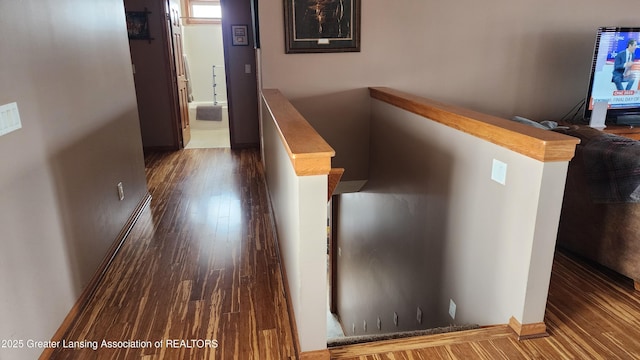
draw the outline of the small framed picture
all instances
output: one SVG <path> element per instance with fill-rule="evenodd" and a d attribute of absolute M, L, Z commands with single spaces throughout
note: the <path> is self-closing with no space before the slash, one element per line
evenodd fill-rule
<path fill-rule="evenodd" d="M 235 46 L 248 46 L 249 44 L 248 31 L 248 26 L 246 25 L 232 25 L 232 45 Z"/>
<path fill-rule="evenodd" d="M 136 40 L 151 40 L 150 34 L 149 30 L 148 11 L 130 11 L 126 13 L 126 20 L 129 39 Z"/>

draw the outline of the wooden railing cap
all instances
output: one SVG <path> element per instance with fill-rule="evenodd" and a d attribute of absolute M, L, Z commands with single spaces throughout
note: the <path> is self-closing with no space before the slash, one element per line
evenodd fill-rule
<path fill-rule="evenodd" d="M 292 164 L 297 175 L 301 176 L 329 174 L 331 167 L 331 158 L 336 155 L 334 150 L 316 131 L 279 90 L 275 89 L 262 89 L 262 95 L 265 104 L 273 119 L 278 130 L 281 139 L 289 155 Z"/>
<path fill-rule="evenodd" d="M 442 103 L 425 98 L 384 87 L 369 87 L 371 97 L 456 129 L 543 162 L 568 161 L 574 157 L 575 147 L 580 141 L 579 139 L 552 131 L 543 130 L 505 119 Z"/>

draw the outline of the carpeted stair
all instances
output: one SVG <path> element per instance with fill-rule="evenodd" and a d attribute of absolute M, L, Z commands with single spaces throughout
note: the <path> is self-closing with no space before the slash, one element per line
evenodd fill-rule
<path fill-rule="evenodd" d="M 333 347 L 350 345 L 362 343 L 395 339 L 419 336 L 439 334 L 459 331 L 470 330 L 479 328 L 479 325 L 475 324 L 471 324 L 467 325 L 454 325 L 423 330 L 401 332 L 382 334 L 374 334 L 368 335 L 343 337 L 328 339 L 327 344 L 328 347 Z"/>

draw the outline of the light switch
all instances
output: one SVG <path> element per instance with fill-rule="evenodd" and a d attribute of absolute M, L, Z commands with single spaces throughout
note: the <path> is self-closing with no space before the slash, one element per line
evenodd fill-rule
<path fill-rule="evenodd" d="M 245 64 L 245 73 L 247 74 L 251 74 L 251 65 L 249 64 Z"/>
<path fill-rule="evenodd" d="M 507 164 L 498 160 L 494 159 L 493 158 L 493 162 L 491 175 L 491 179 L 503 185 L 505 185 L 506 182 Z"/>
<path fill-rule="evenodd" d="M 17 104 L 16 102 L 0 106 L 0 136 L 11 132 L 19 129 L 22 127 Z"/>

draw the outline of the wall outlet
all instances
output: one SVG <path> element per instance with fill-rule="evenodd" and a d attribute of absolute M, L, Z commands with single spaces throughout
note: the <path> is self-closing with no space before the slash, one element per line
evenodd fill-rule
<path fill-rule="evenodd" d="M 356 334 L 356 327 L 355 323 L 352 323 L 352 333 L 355 334 Z"/>
<path fill-rule="evenodd" d="M 507 164 L 501 161 L 494 159 L 493 158 L 491 177 L 492 180 L 504 185 L 506 184 Z"/>
<path fill-rule="evenodd" d="M 377 319 L 377 329 L 380 330 L 381 330 L 381 320 L 379 316 Z"/>
<path fill-rule="evenodd" d="M 422 311 L 420 307 L 417 307 L 417 312 L 416 319 L 418 323 L 418 324 L 422 324 L 422 315 L 423 315 Z"/>
<path fill-rule="evenodd" d="M 19 114 L 18 107 L 16 102 L 8 104 L 2 105 L 0 107 L 0 136 L 22 128 L 22 126 Z"/>
<path fill-rule="evenodd" d="M 363 322 L 363 330 L 366 334 L 367 330 L 367 323 L 365 319 Z"/>
<path fill-rule="evenodd" d="M 117 185 L 118 194 L 119 198 L 120 201 L 124 200 L 124 193 L 123 186 L 122 182 L 119 182 Z"/>
<path fill-rule="evenodd" d="M 455 320 L 456 310 L 456 306 L 455 302 L 451 299 L 450 298 L 449 313 L 450 317 Z"/>
<path fill-rule="evenodd" d="M 398 315 L 395 311 L 394 313 L 393 320 L 395 326 L 398 326 Z"/>

